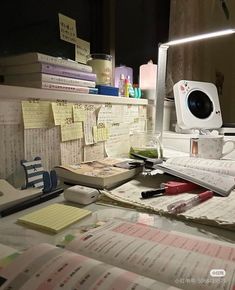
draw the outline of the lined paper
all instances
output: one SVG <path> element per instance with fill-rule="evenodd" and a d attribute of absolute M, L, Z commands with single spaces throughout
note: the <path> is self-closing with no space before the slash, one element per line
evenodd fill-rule
<path fill-rule="evenodd" d="M 48 128 L 51 122 L 51 107 L 50 102 L 42 101 L 44 102 L 38 101 L 22 101 L 22 108 L 24 127 L 25 129 L 38 128 Z"/>
<path fill-rule="evenodd" d="M 61 163 L 60 163 L 61 165 L 68 164 L 78 164 L 82 162 L 82 146 L 81 139 L 76 139 L 78 140 L 73 140 L 65 142 L 61 142 L 60 145 Z M 57 166 L 59 164 L 58 162 Z"/>
<path fill-rule="evenodd" d="M 68 121 L 71 121 L 73 116 L 72 111 L 73 105 L 65 102 L 56 102 L 58 103 L 53 102 L 52 104 L 51 102 L 52 108 L 52 109 L 54 120 L 54 124 L 57 125 L 62 125 L 68 123 Z"/>
<path fill-rule="evenodd" d="M 61 138 L 62 142 L 67 141 L 78 139 L 82 138 L 83 136 L 82 123 L 80 122 L 76 122 L 78 123 L 73 123 L 69 124 L 61 125 Z"/>
<path fill-rule="evenodd" d="M 3 100 L 5 101 L 0 101 L 0 124 L 5 124 L 10 125 L 17 124 L 21 124 L 22 120 L 21 102 L 19 101 L 13 100 L 7 101 Z"/>
<path fill-rule="evenodd" d="M 77 104 L 73 105 L 73 121 L 76 122 L 81 122 L 85 121 L 85 117 L 86 117 L 84 106 L 81 104 Z"/>
<path fill-rule="evenodd" d="M 94 140 L 96 143 L 102 141 L 104 141 L 108 139 L 108 128 L 104 126 L 106 125 L 102 123 L 98 124 L 97 126 L 93 126 L 93 134 Z"/>
<path fill-rule="evenodd" d="M 91 211 L 82 209 L 76 207 L 60 204 L 51 205 L 24 216 L 18 219 L 18 222 L 36 228 L 34 229 L 44 230 L 48 231 L 52 233 L 56 233 L 62 230 L 66 227 L 70 225 L 91 214 Z"/>

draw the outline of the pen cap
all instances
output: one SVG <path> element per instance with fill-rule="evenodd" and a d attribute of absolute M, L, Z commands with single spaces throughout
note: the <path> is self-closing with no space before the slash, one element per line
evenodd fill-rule
<path fill-rule="evenodd" d="M 213 196 L 213 192 L 211 191 L 206 191 L 204 192 L 199 194 L 198 196 L 201 202 L 202 202 L 212 197 Z"/>

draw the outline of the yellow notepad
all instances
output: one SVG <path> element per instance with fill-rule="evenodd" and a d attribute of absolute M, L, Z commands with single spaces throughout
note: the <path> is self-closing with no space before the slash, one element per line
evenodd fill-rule
<path fill-rule="evenodd" d="M 56 233 L 60 231 L 66 227 L 76 222 L 90 214 L 91 214 L 91 211 L 82 209 L 75 207 L 70 206 L 61 204 L 54 204 L 51 205 L 24 216 L 18 219 L 18 222 L 40 230 L 44 230 L 48 231 L 52 233 Z"/>

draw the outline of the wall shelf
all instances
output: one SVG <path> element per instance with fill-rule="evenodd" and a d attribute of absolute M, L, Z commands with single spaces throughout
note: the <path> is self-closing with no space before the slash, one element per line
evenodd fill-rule
<path fill-rule="evenodd" d="M 100 103 L 125 104 L 136 105 L 148 105 L 148 99 L 139 99 L 120 97 L 111 96 L 94 94 L 83 94 L 70 92 L 50 90 L 35 88 L 24 87 L 16 86 L 0 85 L 0 100 L 2 99 L 6 100 L 7 99 L 12 99 L 25 100 L 34 98 L 36 99 L 52 101 L 61 100 L 65 100 L 69 102 L 76 102 L 91 103 L 95 104 Z"/>

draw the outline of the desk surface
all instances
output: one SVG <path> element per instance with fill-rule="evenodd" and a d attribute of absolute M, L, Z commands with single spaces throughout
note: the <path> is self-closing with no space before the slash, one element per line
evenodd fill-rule
<path fill-rule="evenodd" d="M 64 236 L 68 234 L 75 234 L 83 227 L 91 226 L 98 222 L 107 221 L 111 218 L 121 218 L 130 221 L 144 223 L 155 226 L 162 229 L 171 231 L 178 231 L 204 237 L 235 243 L 235 237 L 234 232 L 210 226 L 203 225 L 191 222 L 184 222 L 157 215 L 158 214 L 150 214 L 126 208 L 117 207 L 99 204 L 100 203 L 94 203 L 87 206 L 84 208 L 91 210 L 93 214 L 85 218 L 77 223 L 72 225 L 63 231 L 55 235 L 48 234 L 27 228 L 27 227 L 17 224 L 16 222 L 19 217 L 56 202 L 70 204 L 72 203 L 66 203 L 62 194 L 61 196 L 41 204 L 0 219 L 0 243 L 14 248 L 20 250 L 22 250 L 36 244 L 44 242 L 56 245 L 56 244 L 60 243 Z M 73 205 L 81 207 L 77 204 L 73 204 Z"/>

